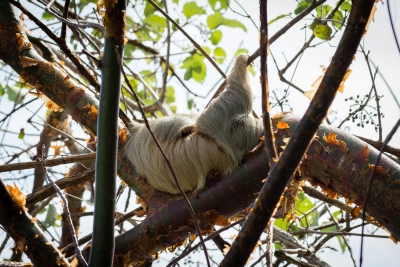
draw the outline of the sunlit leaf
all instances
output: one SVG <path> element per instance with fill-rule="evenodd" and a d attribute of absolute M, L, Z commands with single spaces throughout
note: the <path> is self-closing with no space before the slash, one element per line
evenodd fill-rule
<path fill-rule="evenodd" d="M 209 47 L 205 46 L 202 47 L 202 48 L 206 53 L 210 55 L 211 53 L 211 49 Z"/>
<path fill-rule="evenodd" d="M 13 85 L 7 85 L 6 89 L 8 97 L 8 100 L 15 102 L 17 104 L 23 103 L 22 102 L 23 98 L 26 94 L 28 91 L 27 89 L 18 87 Z"/>
<path fill-rule="evenodd" d="M 44 223 L 45 226 L 48 227 L 55 225 L 55 223 L 58 218 L 59 214 L 58 214 L 56 209 L 54 205 L 53 204 L 49 204 L 48 209 L 48 211 L 45 219 L 43 223 Z"/>
<path fill-rule="evenodd" d="M 321 5 L 316 8 L 317 13 L 317 17 L 321 19 L 326 17 L 330 11 L 331 9 L 332 8 L 328 5 Z"/>
<path fill-rule="evenodd" d="M 348 0 L 347 0 L 343 2 L 340 7 L 340 10 L 348 12 L 352 11 L 351 10 L 351 2 Z M 339 0 L 338 2 L 335 4 L 338 4 Z"/>
<path fill-rule="evenodd" d="M 248 50 L 243 48 L 241 48 L 237 50 L 235 54 L 235 57 L 239 55 L 240 54 L 246 54 L 247 55 L 248 54 Z"/>
<path fill-rule="evenodd" d="M 330 38 L 332 31 L 331 27 L 330 27 L 327 25 L 316 25 L 314 29 L 314 35 L 319 38 L 323 40 L 328 40 Z"/>
<path fill-rule="evenodd" d="M 175 91 L 173 86 L 168 86 L 165 94 L 166 101 L 168 104 L 176 102 L 175 101 Z"/>
<path fill-rule="evenodd" d="M 314 19 L 312 23 L 308 26 L 309 29 L 314 30 L 317 24 L 318 25 L 321 23 L 318 21 L 320 20 Z"/>
<path fill-rule="evenodd" d="M 21 128 L 19 133 L 18 136 L 19 139 L 23 139 L 25 135 L 24 128 Z"/>
<path fill-rule="evenodd" d="M 233 27 L 232 28 L 238 27 L 242 29 L 246 32 L 247 32 L 247 30 L 245 26 L 240 22 L 236 20 L 225 19 L 220 12 L 216 12 L 216 13 L 209 16 L 208 16 L 207 20 L 207 24 L 211 31 L 221 26 Z"/>
<path fill-rule="evenodd" d="M 222 32 L 220 30 L 217 30 L 213 31 L 211 35 L 210 40 L 213 45 L 217 45 L 220 41 L 222 37 Z"/>
<path fill-rule="evenodd" d="M 55 19 L 56 18 L 52 15 L 46 12 L 43 12 L 42 15 L 42 19 L 49 20 Z"/>
<path fill-rule="evenodd" d="M 221 64 L 225 60 L 226 56 L 226 52 L 222 48 L 218 47 L 214 50 L 214 56 L 216 61 Z"/>
<path fill-rule="evenodd" d="M 223 11 L 227 9 L 228 7 L 229 0 L 208 0 L 209 3 L 211 7 L 214 11 Z"/>
<path fill-rule="evenodd" d="M 194 100 L 192 99 L 188 99 L 187 104 L 187 106 L 188 110 L 192 110 L 194 102 Z"/>
<path fill-rule="evenodd" d="M 338 236 L 337 237 L 337 238 L 339 242 L 340 248 L 341 246 L 342 253 L 344 253 L 346 248 L 346 244 L 343 239 L 344 238 L 346 237 Z"/>
<path fill-rule="evenodd" d="M 268 22 L 268 25 L 270 25 L 275 22 L 281 19 L 286 17 L 290 17 L 290 13 L 288 14 L 284 14 L 280 15 Z"/>
<path fill-rule="evenodd" d="M 294 11 L 295 15 L 297 15 L 304 11 L 306 9 L 311 5 L 311 2 L 307 1 L 302 1 L 300 2 L 299 2 L 295 10 Z"/>
<path fill-rule="evenodd" d="M 253 77 L 256 75 L 256 72 L 254 68 L 250 65 L 248 67 L 249 72 L 251 73 Z"/>
<path fill-rule="evenodd" d="M 4 88 L 0 83 L 0 96 L 3 96 L 5 92 L 4 89 Z"/>
<path fill-rule="evenodd" d="M 336 28 L 341 29 L 342 27 L 342 23 L 340 22 L 343 22 L 344 18 L 342 12 L 338 10 L 338 11 L 335 12 L 332 18 L 332 19 L 336 21 L 333 21 L 332 23 Z"/>
<path fill-rule="evenodd" d="M 165 28 L 166 26 L 166 19 L 163 17 L 159 16 L 155 14 L 153 14 L 143 19 L 143 22 L 150 25 L 151 26 L 159 28 Z"/>
<path fill-rule="evenodd" d="M 204 62 L 204 56 L 199 55 L 195 54 L 195 55 L 188 57 L 183 61 L 183 65 L 181 67 L 182 69 L 186 69 L 186 71 L 184 75 L 184 80 L 188 80 L 191 78 L 200 83 L 202 83 L 203 82 L 206 75 L 206 66 Z"/>
<path fill-rule="evenodd" d="M 187 19 L 188 19 L 194 15 L 197 15 L 206 14 L 205 10 L 203 8 L 199 7 L 195 1 L 190 1 L 192 2 L 187 2 L 183 7 L 183 12 Z"/>

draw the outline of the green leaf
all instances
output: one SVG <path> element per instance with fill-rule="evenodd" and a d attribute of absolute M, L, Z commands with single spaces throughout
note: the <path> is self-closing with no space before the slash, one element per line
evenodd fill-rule
<path fill-rule="evenodd" d="M 316 25 L 314 29 L 314 35 L 319 38 L 323 40 L 328 40 L 330 38 L 332 31 L 332 29 L 327 25 Z"/>
<path fill-rule="evenodd" d="M 339 242 L 340 248 L 341 246 L 342 253 L 344 253 L 346 248 L 346 244 L 343 239 L 345 237 L 339 236 L 337 236 Z"/>
<path fill-rule="evenodd" d="M 153 5 L 151 5 L 147 0 L 146 3 L 144 10 L 144 16 L 147 17 L 151 15 L 155 12 L 155 9 Z"/>
<path fill-rule="evenodd" d="M 170 104 L 175 102 L 175 94 L 174 87 L 172 86 L 168 86 L 165 94 L 166 100 L 167 103 Z"/>
<path fill-rule="evenodd" d="M 184 76 L 184 80 L 186 81 L 192 78 L 192 71 L 193 70 L 189 69 L 185 72 Z"/>
<path fill-rule="evenodd" d="M 92 4 L 96 4 L 97 2 L 97 0 L 80 0 L 77 5 L 78 8 L 81 12 L 83 8 L 92 3 Z M 93 6 L 94 8 L 94 5 Z"/>
<path fill-rule="evenodd" d="M 3 96 L 5 92 L 4 89 L 4 88 L 0 83 L 0 96 Z"/>
<path fill-rule="evenodd" d="M 173 31 L 177 31 L 177 29 L 175 25 L 176 24 L 172 24 L 172 29 Z M 175 18 L 175 22 L 179 25 L 180 24 L 179 21 L 180 21 L 178 17 L 176 20 Z"/>
<path fill-rule="evenodd" d="M 317 24 L 318 25 L 321 23 L 318 21 L 320 20 L 314 19 L 312 23 L 308 26 L 309 29 L 314 30 Z"/>
<path fill-rule="evenodd" d="M 321 232 L 332 232 L 336 230 L 337 229 L 335 225 L 331 225 L 333 226 L 326 227 L 321 229 Z"/>
<path fill-rule="evenodd" d="M 195 55 L 187 57 L 183 62 L 183 64 L 180 69 L 186 69 L 186 71 L 184 75 L 184 80 L 188 80 L 191 78 L 200 83 L 202 83 L 203 82 L 206 75 L 206 66 L 204 62 L 204 56 L 202 56 L 195 54 Z"/>
<path fill-rule="evenodd" d="M 211 54 L 211 49 L 209 47 L 205 46 L 202 47 L 205 52 L 209 55 Z"/>
<path fill-rule="evenodd" d="M 223 62 L 226 58 L 226 54 L 225 50 L 221 49 L 223 48 L 217 47 L 214 51 L 214 55 L 215 59 L 218 63 L 222 64 Z"/>
<path fill-rule="evenodd" d="M 58 214 L 56 209 L 54 205 L 52 204 L 51 203 L 48 207 L 48 211 L 45 219 L 44 222 L 43 222 L 46 227 L 49 227 L 55 225 L 55 223 L 58 218 Z"/>
<path fill-rule="evenodd" d="M 345 1 L 341 4 L 340 9 L 340 10 L 348 12 L 352 11 L 351 10 L 351 2 L 349 1 Z M 335 4 L 338 4 L 339 0 L 338 2 Z"/>
<path fill-rule="evenodd" d="M 221 40 L 222 36 L 222 32 L 219 30 L 215 30 L 211 35 L 210 40 L 213 45 L 217 45 Z"/>
<path fill-rule="evenodd" d="M 270 25 L 275 22 L 283 18 L 288 17 L 291 15 L 289 14 L 284 14 L 280 15 L 268 22 L 268 25 Z"/>
<path fill-rule="evenodd" d="M 214 11 L 226 11 L 228 7 L 229 0 L 208 0 L 209 3 L 211 7 Z"/>
<path fill-rule="evenodd" d="M 24 128 L 21 128 L 19 133 L 18 136 L 19 139 L 23 139 L 25 135 Z"/>
<path fill-rule="evenodd" d="M 332 8 L 328 5 L 321 5 L 316 8 L 317 13 L 317 17 L 321 19 L 326 17 L 331 9 Z"/>
<path fill-rule="evenodd" d="M 187 104 L 187 106 L 188 110 L 192 110 L 194 102 L 194 100 L 192 99 L 188 99 Z"/>
<path fill-rule="evenodd" d="M 127 56 L 131 56 L 134 51 L 136 50 L 136 47 L 133 45 L 129 43 L 126 43 L 124 47 L 124 55 Z"/>
<path fill-rule="evenodd" d="M 173 3 L 178 4 L 179 2 L 179 0 L 173 0 Z"/>
<path fill-rule="evenodd" d="M 299 193 L 298 195 L 298 199 L 296 203 L 296 209 L 302 213 L 306 213 L 311 209 L 315 206 L 314 205 L 307 196 L 306 197 L 304 193 Z"/>
<path fill-rule="evenodd" d="M 248 54 L 248 50 L 243 48 L 241 48 L 237 50 L 235 54 L 235 58 L 236 57 L 240 54 Z"/>
<path fill-rule="evenodd" d="M 183 7 L 183 12 L 187 19 L 188 19 L 194 15 L 197 15 L 206 14 L 206 13 L 203 8 L 199 7 L 195 1 L 191 1 L 193 2 L 187 2 Z"/>
<path fill-rule="evenodd" d="M 344 18 L 342 12 L 338 10 L 338 11 L 335 12 L 332 18 L 333 20 L 337 20 L 334 22 L 331 23 L 337 28 L 340 29 L 342 28 L 342 23 L 339 23 L 342 22 L 343 22 Z M 338 21 L 340 22 L 335 22 Z"/>
<path fill-rule="evenodd" d="M 250 65 L 247 67 L 249 71 L 252 75 L 254 77 L 256 74 L 256 70 L 255 72 L 254 68 Z"/>
<path fill-rule="evenodd" d="M 219 26 L 223 26 L 232 27 L 232 28 L 237 27 L 243 29 L 246 33 L 247 31 L 247 30 L 245 26 L 240 22 L 236 20 L 225 19 L 220 12 L 216 12 L 216 13 L 209 16 L 208 16 L 207 20 L 207 24 L 210 30 L 213 30 L 219 27 Z"/>
<path fill-rule="evenodd" d="M 334 212 L 333 213 L 334 218 L 338 220 L 339 218 L 340 213 L 341 215 L 341 210 L 338 210 Z"/>
<path fill-rule="evenodd" d="M 42 18 L 46 20 L 51 20 L 56 18 L 52 15 L 46 12 L 45 12 L 43 13 L 42 14 Z"/>
<path fill-rule="evenodd" d="M 311 5 L 311 2 L 305 1 L 301 1 L 297 6 L 295 10 L 294 11 L 295 15 L 297 15 L 304 11 L 306 9 Z"/>
<path fill-rule="evenodd" d="M 155 14 L 152 14 L 150 15 L 144 19 L 143 18 L 143 22 L 151 26 L 156 28 L 160 28 L 162 29 L 166 27 L 166 19 L 163 17 L 159 16 Z"/>
<path fill-rule="evenodd" d="M 126 24 L 131 27 L 136 27 L 137 23 L 135 23 L 132 17 L 127 15 L 126 18 Z"/>
<path fill-rule="evenodd" d="M 26 92 L 27 94 L 27 89 L 22 88 L 12 85 L 7 85 L 6 90 L 7 90 L 8 100 L 15 102 L 16 104 L 20 104 L 25 96 Z"/>
<path fill-rule="evenodd" d="M 139 73 L 141 73 L 144 80 L 150 85 L 155 84 L 156 80 L 156 78 L 153 71 L 149 70 L 143 70 Z"/>

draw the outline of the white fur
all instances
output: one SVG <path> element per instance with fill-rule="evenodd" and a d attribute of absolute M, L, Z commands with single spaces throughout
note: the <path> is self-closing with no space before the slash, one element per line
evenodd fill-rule
<path fill-rule="evenodd" d="M 210 171 L 214 171 L 226 174 L 234 170 L 237 166 L 244 154 L 254 148 L 262 134 L 262 121 L 249 116 L 252 109 L 252 92 L 248 81 L 247 66 L 247 55 L 239 55 L 236 59 L 235 65 L 227 79 L 228 86 L 225 92 L 211 102 L 209 106 L 197 117 L 193 115 L 179 115 L 157 119 L 149 122 L 152 130 L 163 148 L 184 191 L 200 190 L 204 188 L 206 177 Z M 146 127 L 135 122 L 130 129 L 131 136 L 125 148 L 125 154 L 132 163 L 139 174 L 145 177 L 152 186 L 161 191 L 176 194 L 180 192 L 162 155 Z"/>

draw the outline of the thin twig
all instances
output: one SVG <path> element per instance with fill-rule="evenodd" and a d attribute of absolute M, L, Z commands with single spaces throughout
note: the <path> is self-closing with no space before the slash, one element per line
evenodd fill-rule
<path fill-rule="evenodd" d="M 56 36 L 52 30 L 51 30 L 36 17 L 17 1 L 13 0 L 8 1 L 15 6 L 23 12 L 32 21 L 51 39 L 56 42 L 58 46 L 78 69 L 79 73 L 88 80 L 91 85 L 99 92 L 100 84 L 97 80 L 94 75 L 89 72 L 82 64 L 79 58 L 67 45 L 65 41 Z"/>
<path fill-rule="evenodd" d="M 45 9 L 46 11 L 55 17 L 60 21 L 70 26 L 80 28 L 96 28 L 100 30 L 104 33 L 105 33 L 105 28 L 103 25 L 96 23 L 87 22 L 83 24 L 79 23 L 75 23 L 67 19 L 65 19 L 61 16 L 51 10 L 51 7 L 55 1 L 56 0 L 53 0 L 49 2 Z"/>
<path fill-rule="evenodd" d="M 378 141 L 382 141 L 382 122 L 381 117 L 382 115 L 380 111 L 379 98 L 379 96 L 378 96 L 374 78 L 372 72 L 368 57 L 370 52 L 366 53 L 363 46 L 361 44 L 360 46 L 361 50 L 367 63 L 367 64 L 372 82 L 372 84 L 375 96 L 376 105 L 378 116 L 377 115 L 378 119 L 379 128 L 378 126 L 379 137 Z"/>
<path fill-rule="evenodd" d="M 65 0 L 64 8 L 63 13 L 63 17 L 64 19 L 68 19 L 68 13 L 70 2 L 70 0 Z M 67 24 L 63 22 L 62 25 L 60 37 L 61 39 L 65 40 L 66 36 L 66 28 Z"/>
<path fill-rule="evenodd" d="M 343 237 L 343 240 L 349 251 L 351 259 L 352 259 L 354 267 L 357 267 L 356 261 L 353 254 L 353 251 L 350 245 L 346 239 L 347 238 Z M 342 229 L 341 228 L 338 222 L 334 216 L 331 212 L 328 205 L 326 203 L 324 204 L 329 214 L 337 229 L 338 230 Z"/>
<path fill-rule="evenodd" d="M 268 41 L 268 31 L 267 8 L 267 0 L 265 0 L 260 2 L 260 49 L 261 47 L 260 54 L 261 54 L 260 59 L 261 86 L 262 98 L 262 108 L 263 114 L 262 119 L 264 131 L 264 142 L 268 157 L 271 168 L 277 160 L 277 152 L 275 146 L 274 137 L 272 129 L 272 124 L 270 116 L 270 111 L 271 109 L 269 101 L 268 69 L 267 61 Z"/>
<path fill-rule="evenodd" d="M 37 124 L 43 126 L 45 125 L 58 132 L 66 136 L 72 140 L 74 140 L 76 143 L 77 144 L 83 148 L 86 149 L 91 152 L 95 152 L 86 146 L 82 144 L 72 136 L 64 132 L 63 131 L 56 128 L 49 124 L 44 120 L 42 118 L 35 114 L 35 115 L 43 121 L 44 125 L 41 124 L 33 121 L 30 123 L 35 124 Z M 30 111 L 29 108 L 28 110 Z"/>
<path fill-rule="evenodd" d="M 196 229 L 201 242 L 202 243 L 205 256 L 208 267 L 211 267 L 209 260 L 207 249 L 203 240 L 202 233 L 192 206 L 191 205 L 177 178 L 168 158 L 153 132 L 150 127 L 149 123 L 140 103 L 139 98 L 136 93 L 131 86 L 127 77 L 123 69 L 120 56 L 118 52 L 118 48 L 116 45 L 115 49 L 118 62 L 126 83 L 129 87 L 140 109 L 141 114 L 147 128 L 158 148 L 162 154 L 168 167 L 171 172 L 176 184 L 184 198 L 187 206 L 191 214 Z"/>
<path fill-rule="evenodd" d="M 226 78 L 226 76 L 225 74 L 219 67 L 215 62 L 193 38 L 185 31 L 180 26 L 177 22 L 173 19 L 163 10 L 152 0 L 146 0 L 152 5 L 160 12 L 177 28 L 185 35 L 185 37 L 189 39 L 192 43 L 209 61 L 221 75 L 222 77 Z"/>
<path fill-rule="evenodd" d="M 89 153 L 85 154 L 68 156 L 62 156 L 58 158 L 47 160 L 46 164 L 48 167 L 53 166 L 78 162 L 91 161 L 95 160 L 96 153 L 92 152 L 94 153 Z M 17 163 L 12 164 L 0 165 L 0 172 L 14 171 L 41 167 L 41 163 L 38 161 L 33 161 L 29 162 L 25 162 Z"/>
<path fill-rule="evenodd" d="M 245 220 L 244 218 L 232 223 L 229 225 L 219 229 L 220 230 L 215 231 L 205 238 L 204 241 L 206 241 L 210 240 L 221 233 L 233 227 L 234 226 L 239 224 L 243 222 Z M 184 252 L 176 258 L 175 258 L 165 267 L 170 267 L 177 263 L 183 258 L 196 249 L 201 245 L 203 244 L 199 243 L 194 246 L 190 248 Z"/>
<path fill-rule="evenodd" d="M 167 85 L 167 81 L 169 68 L 170 53 L 171 39 L 171 33 L 170 24 L 169 20 L 166 20 L 167 30 L 167 37 L 166 42 L 167 40 L 167 54 L 165 60 L 165 69 L 163 75 L 162 83 L 162 87 L 159 100 L 162 104 L 164 102 Z M 167 1 L 165 0 L 162 2 L 164 3 L 165 13 L 168 14 Z"/>
<path fill-rule="evenodd" d="M 376 141 L 363 137 L 359 136 L 355 136 L 358 138 L 362 140 L 375 148 L 379 150 L 382 148 L 383 144 L 384 143 L 380 141 Z M 384 149 L 384 152 L 388 153 L 397 157 L 400 158 L 400 149 L 387 145 L 386 145 Z"/>
<path fill-rule="evenodd" d="M 59 187 L 54 182 L 50 177 L 47 171 L 45 157 L 46 157 L 45 152 L 45 147 L 43 144 L 42 151 L 42 157 L 41 161 L 43 170 L 48 181 L 54 188 L 61 199 L 62 199 L 63 203 L 64 212 L 67 218 L 69 225 L 73 242 L 75 245 L 75 251 L 80 262 L 86 267 L 87 263 L 83 257 L 79 248 L 78 242 L 75 231 L 72 219 L 71 220 L 71 215 L 68 208 L 68 202 L 65 196 Z"/>
<path fill-rule="evenodd" d="M 385 84 L 391 94 L 393 99 L 396 103 L 399 108 L 400 108 L 400 103 L 393 91 L 391 87 L 383 75 L 381 71 L 378 72 L 378 73 L 381 78 Z M 377 67 L 374 62 L 373 62 L 371 58 L 369 58 L 369 60 L 374 68 L 377 69 Z"/>
<path fill-rule="evenodd" d="M 93 179 L 94 177 L 94 169 L 92 169 L 87 171 L 75 174 L 71 176 L 61 179 L 57 180 L 55 183 L 60 189 L 64 189 L 71 186 L 78 184 L 84 183 Z M 36 190 L 32 193 L 26 196 L 26 205 L 27 207 L 31 206 L 44 199 L 56 193 L 52 185 L 46 185 Z M 47 165 L 47 160 L 46 162 L 46 167 Z"/>
<path fill-rule="evenodd" d="M 129 219 L 137 214 L 137 212 L 139 212 L 143 210 L 143 207 L 139 207 L 134 210 L 130 211 L 130 212 L 123 215 L 119 217 L 115 220 L 115 225 L 117 225 Z M 74 247 L 74 243 L 70 243 L 70 244 L 61 249 L 61 253 L 64 254 L 70 255 L 70 253 L 72 253 Z M 81 245 L 91 240 L 92 236 L 92 233 L 89 234 L 83 237 L 78 240 L 78 244 Z"/>
<path fill-rule="evenodd" d="M 385 147 L 390 141 L 397 130 L 400 126 L 400 119 L 399 119 L 394 126 L 390 132 L 387 136 L 374 163 L 373 169 L 372 170 L 367 180 L 367 186 L 365 196 L 362 207 L 363 207 L 362 218 L 363 222 L 365 220 L 368 201 L 369 196 L 370 194 L 370 190 L 372 185 L 373 177 L 376 171 L 376 166 L 378 165 Z M 361 237 L 360 262 L 359 266 L 362 267 L 363 255 L 363 244 L 364 240 L 363 236 L 368 236 L 364 234 L 364 226 L 362 226 Z"/>

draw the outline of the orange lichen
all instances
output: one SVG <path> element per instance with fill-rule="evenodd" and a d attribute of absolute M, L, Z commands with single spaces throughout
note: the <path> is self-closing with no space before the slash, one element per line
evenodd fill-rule
<path fill-rule="evenodd" d="M 331 132 L 327 134 L 329 135 L 327 136 L 324 134 L 323 138 L 327 144 L 332 144 L 340 147 L 342 151 L 347 153 L 349 149 L 347 147 L 346 143 L 343 141 L 336 139 L 337 135 Z"/>
<path fill-rule="evenodd" d="M 277 124 L 277 128 L 280 129 L 288 129 L 290 128 L 289 124 L 285 122 L 279 121 Z"/>
<path fill-rule="evenodd" d="M 62 112 L 64 109 L 56 104 L 56 103 L 49 99 L 48 100 L 45 104 L 46 107 L 50 110 L 56 112 Z"/>
<path fill-rule="evenodd" d="M 47 74 L 53 74 L 54 72 L 54 68 L 53 64 L 45 60 L 39 60 L 31 58 L 25 56 L 21 56 L 19 57 L 21 65 L 23 68 L 27 68 L 35 66 L 39 66 L 40 70 L 46 73 Z"/>
<path fill-rule="evenodd" d="M 7 189 L 15 202 L 21 208 L 25 206 L 26 202 L 26 197 L 22 192 L 16 185 L 14 182 L 14 186 L 6 184 Z"/>
<path fill-rule="evenodd" d="M 121 128 L 118 133 L 119 139 L 124 143 L 126 143 L 128 138 L 127 137 L 127 129 L 125 128 Z"/>
<path fill-rule="evenodd" d="M 203 213 L 204 218 L 210 223 L 213 224 L 220 226 L 225 226 L 229 225 L 229 221 L 227 217 L 219 214 L 216 210 L 212 209 L 213 210 L 209 210 Z"/>
<path fill-rule="evenodd" d="M 116 8 L 117 0 L 99 0 L 97 4 L 97 10 L 103 20 L 103 24 L 106 29 L 106 38 L 113 36 L 118 42 L 122 43 L 126 42 L 125 36 L 126 32 L 126 14 L 125 10 L 121 10 Z"/>
<path fill-rule="evenodd" d="M 95 121 L 97 120 L 98 112 L 97 108 L 95 106 L 88 103 L 88 104 L 85 105 L 82 109 L 82 111 L 88 112 L 87 113 L 89 116 L 91 120 Z"/>

